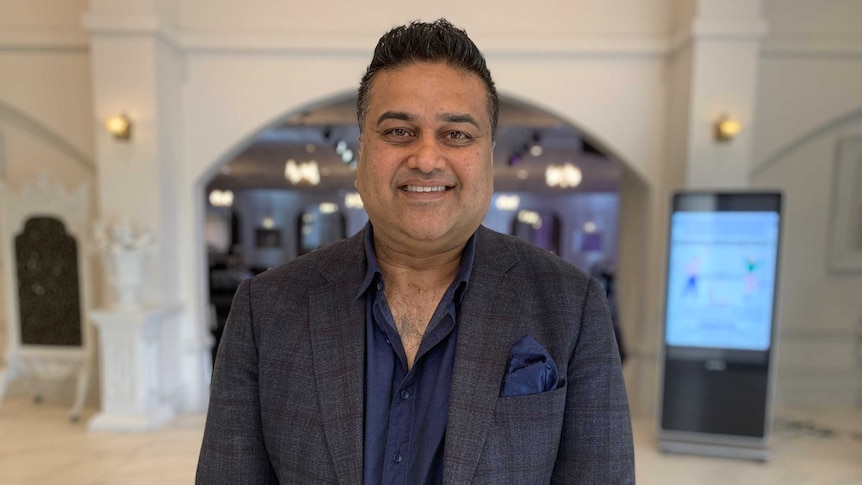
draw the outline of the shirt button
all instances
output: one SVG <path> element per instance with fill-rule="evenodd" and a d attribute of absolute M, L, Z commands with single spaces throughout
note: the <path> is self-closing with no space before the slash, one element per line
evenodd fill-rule
<path fill-rule="evenodd" d="M 395 452 L 393 456 L 393 461 L 397 464 L 401 463 L 403 459 L 403 458 L 400 452 Z"/>
<path fill-rule="evenodd" d="M 402 390 L 400 394 L 400 397 L 405 400 L 409 398 L 410 396 L 410 392 L 407 390 Z"/>

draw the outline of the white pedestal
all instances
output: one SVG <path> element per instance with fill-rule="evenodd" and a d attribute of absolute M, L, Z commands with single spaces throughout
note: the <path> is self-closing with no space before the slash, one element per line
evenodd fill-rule
<path fill-rule="evenodd" d="M 162 425 L 173 417 L 174 411 L 161 393 L 162 367 L 162 330 L 163 322 L 182 308 L 178 303 L 137 309 L 124 307 L 105 311 L 96 311 L 89 313 L 99 332 L 101 392 L 102 410 L 87 423 L 89 431 L 146 431 Z"/>

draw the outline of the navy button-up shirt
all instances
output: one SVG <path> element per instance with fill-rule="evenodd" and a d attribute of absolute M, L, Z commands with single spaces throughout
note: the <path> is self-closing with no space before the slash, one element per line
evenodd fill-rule
<path fill-rule="evenodd" d="M 366 277 L 359 295 L 366 298 L 365 430 L 364 439 L 364 484 L 442 484 L 445 433 L 457 335 L 457 315 L 460 302 L 467 287 L 473 264 L 475 243 L 472 236 L 464 249 L 456 277 L 444 294 L 431 319 L 409 372 L 405 352 L 384 292 L 385 286 L 374 251 L 371 224 L 366 225 L 365 246 L 368 264 Z"/>

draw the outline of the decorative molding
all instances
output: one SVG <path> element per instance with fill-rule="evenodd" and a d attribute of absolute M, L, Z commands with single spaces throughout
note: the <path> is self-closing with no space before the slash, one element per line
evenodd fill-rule
<path fill-rule="evenodd" d="M 100 14 L 89 12 L 82 15 L 82 26 L 92 35 L 153 36 L 165 42 L 174 48 L 181 50 L 185 48 L 180 41 L 180 36 L 176 27 L 172 24 L 163 21 L 154 15 L 137 14 L 133 15 Z"/>
<path fill-rule="evenodd" d="M 10 105 L 0 101 L 0 120 L 7 121 L 28 132 L 32 135 L 38 138 L 43 142 L 50 145 L 64 154 L 77 163 L 82 168 L 90 174 L 95 174 L 95 165 L 94 161 L 54 131 L 24 112 Z M 0 175 L 5 176 L 6 171 L 5 167 L 0 171 Z M 0 161 L 4 159 L 4 154 L 0 153 Z M 2 150 L 2 141 L 0 141 L 0 150 Z"/>
<path fill-rule="evenodd" d="M 697 20 L 692 23 L 691 32 L 692 36 L 700 39 L 723 40 L 759 40 L 766 36 L 768 29 L 767 24 L 764 20 L 758 19 L 750 19 L 748 20 Z"/>
<path fill-rule="evenodd" d="M 862 272 L 862 137 L 839 138 L 837 156 L 834 167 L 830 221 L 829 259 L 830 269 L 837 272 Z"/>
<path fill-rule="evenodd" d="M 128 15 L 104 14 L 88 12 L 82 16 L 83 29 L 5 29 L 0 32 L 0 50 L 48 49 L 89 51 L 89 34 L 122 35 L 155 35 L 176 48 L 189 52 L 338 52 L 368 55 L 377 38 L 377 33 L 362 34 L 306 33 L 265 34 L 239 33 L 181 33 L 177 28 L 154 15 L 140 14 Z M 660 57 L 672 55 L 695 40 L 763 40 L 761 50 L 764 57 L 799 56 L 862 56 L 862 38 L 823 39 L 804 37 L 767 38 L 768 25 L 762 20 L 696 20 L 693 24 L 666 37 L 648 36 L 615 36 L 547 37 L 476 35 L 487 54 L 506 56 L 533 55 L 575 56 L 596 55 L 614 55 Z"/>
<path fill-rule="evenodd" d="M 862 38 L 828 39 L 815 39 L 804 37 L 797 37 L 793 38 L 767 38 L 763 43 L 761 50 L 763 57 L 862 57 Z"/>
<path fill-rule="evenodd" d="M 362 55 L 370 55 L 376 40 L 373 36 L 353 35 L 334 35 L 330 33 L 262 34 L 227 34 L 183 33 L 178 36 L 178 43 L 184 51 L 191 53 L 212 52 L 250 52 L 267 53 L 290 52 L 335 52 Z"/>
<path fill-rule="evenodd" d="M 803 339 L 806 340 L 826 340 L 833 339 L 846 341 L 846 339 L 852 339 L 858 337 L 862 337 L 862 328 L 858 329 L 848 328 L 824 328 L 820 329 L 814 328 L 794 328 L 788 327 L 778 329 L 778 336 L 779 340 Z"/>
<path fill-rule="evenodd" d="M 89 37 L 86 31 L 72 28 L 60 29 L 37 28 L 17 29 L 4 27 L 0 32 L 0 51 L 9 50 L 56 50 L 85 52 L 89 50 Z"/>
<path fill-rule="evenodd" d="M 767 35 L 768 29 L 766 22 L 762 20 L 725 21 L 705 20 L 696 20 L 688 27 L 677 31 L 671 34 L 668 41 L 667 55 L 673 56 L 681 50 L 689 46 L 695 41 L 703 40 L 714 41 L 736 41 L 759 42 Z"/>
<path fill-rule="evenodd" d="M 83 26 L 93 35 L 153 35 L 186 52 L 250 52 L 267 53 L 290 52 L 324 52 L 368 56 L 379 35 L 375 33 L 292 32 L 263 34 L 253 33 L 229 33 L 181 32 L 174 26 L 152 15 L 112 15 L 88 13 L 83 16 Z M 508 56 L 575 56 L 612 55 L 662 57 L 668 53 L 669 41 L 662 37 L 591 36 L 571 37 L 547 36 L 525 36 L 483 35 L 479 34 L 474 36 L 483 47 L 485 55 Z"/>

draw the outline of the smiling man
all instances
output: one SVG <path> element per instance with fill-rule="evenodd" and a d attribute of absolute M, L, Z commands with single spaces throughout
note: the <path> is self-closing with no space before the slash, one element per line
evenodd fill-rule
<path fill-rule="evenodd" d="M 612 326 L 600 284 L 555 256 L 481 226 L 493 192 L 492 152 L 498 113 L 497 93 L 482 55 L 464 31 L 440 20 L 397 27 L 381 38 L 359 89 L 360 158 L 355 181 L 369 216 L 369 224 L 359 234 L 244 282 L 237 291 L 214 370 L 210 407 L 198 469 L 197 483 L 340 483 L 345 484 L 530 483 L 634 483 L 634 462 L 629 412 Z"/>

